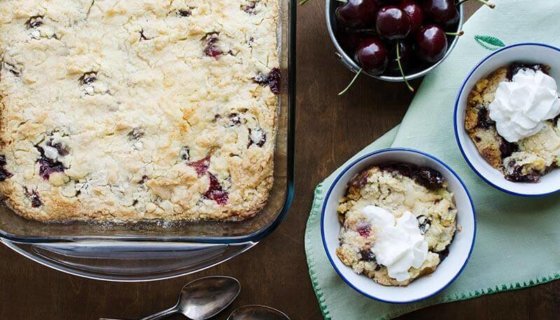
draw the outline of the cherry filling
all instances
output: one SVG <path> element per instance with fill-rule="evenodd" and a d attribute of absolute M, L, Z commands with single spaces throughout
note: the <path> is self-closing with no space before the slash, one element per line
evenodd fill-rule
<path fill-rule="evenodd" d="M 260 73 L 252 79 L 255 82 L 262 86 L 269 86 L 271 90 L 274 94 L 279 94 L 280 92 L 280 86 L 281 74 L 279 69 L 278 68 L 274 68 L 269 72 L 268 76 L 261 73 Z"/>
<path fill-rule="evenodd" d="M 516 63 L 512 63 L 508 68 L 507 77 L 510 82 L 516 74 L 520 71 L 523 70 L 531 69 L 535 71 L 541 71 L 546 74 L 550 73 L 549 72 L 549 67 L 545 65 L 541 64 L 530 64 L 515 62 Z"/>
<path fill-rule="evenodd" d="M 213 33 L 208 33 L 204 39 L 206 41 L 206 45 L 204 49 L 204 52 L 206 56 L 217 58 L 223 54 L 223 52 L 217 45 L 218 39 L 219 41 L 218 35 L 219 34 L 215 32 Z"/>
<path fill-rule="evenodd" d="M 225 191 L 223 189 L 217 178 L 211 173 L 208 173 L 209 178 L 210 182 L 209 187 L 205 194 L 204 195 L 205 198 L 216 201 L 217 203 L 221 205 L 225 205 L 227 203 L 228 199 L 228 193 Z"/>
<path fill-rule="evenodd" d="M 6 160 L 5 155 L 0 155 L 0 181 L 4 181 L 9 178 L 13 176 L 5 167 L 7 165 L 7 161 Z"/>
<path fill-rule="evenodd" d="M 182 9 L 178 10 L 178 15 L 182 17 L 188 17 L 192 15 L 192 11 L 189 9 Z"/>
<path fill-rule="evenodd" d="M 436 254 L 438 254 L 439 255 L 440 263 L 446 259 L 448 257 L 449 253 L 449 246 L 447 246 L 444 250 Z"/>
<path fill-rule="evenodd" d="M 523 166 L 517 164 L 515 160 L 511 160 L 507 163 L 508 167 L 505 176 L 506 179 L 513 182 L 520 182 L 535 183 L 539 181 L 541 176 L 539 172 L 532 170 L 524 175 L 523 170 Z"/>
<path fill-rule="evenodd" d="M 442 187 L 445 180 L 443 176 L 437 171 L 430 168 L 421 168 L 414 174 L 414 180 L 420 184 L 431 190 L 436 190 Z"/>
<path fill-rule="evenodd" d="M 55 148 L 60 156 L 65 156 L 69 154 L 69 152 L 65 146 L 61 143 L 59 142 L 54 144 L 52 139 L 49 141 L 48 141 L 46 145 L 50 147 Z"/>
<path fill-rule="evenodd" d="M 257 1 L 249 1 L 248 4 L 242 5 L 241 4 L 241 9 L 245 12 L 249 14 L 256 14 L 256 9 L 255 11 Z"/>
<path fill-rule="evenodd" d="M 477 117 L 477 127 L 485 129 L 487 129 L 495 125 L 495 123 L 489 116 L 488 109 L 484 108 L 486 107 L 482 107 L 478 110 Z"/>
<path fill-rule="evenodd" d="M 241 118 L 238 113 L 233 113 L 229 115 L 229 119 L 232 126 L 236 126 L 241 124 Z"/>
<path fill-rule="evenodd" d="M 210 180 L 210 184 L 207 191 L 203 194 L 204 198 L 212 200 L 216 202 L 221 205 L 225 205 L 228 200 L 228 193 L 223 188 L 217 177 L 208 171 L 208 167 L 210 166 L 210 155 L 205 158 L 201 159 L 197 161 L 189 162 L 186 164 L 194 168 L 199 177 L 207 174 Z M 190 158 L 188 148 L 185 147 L 181 152 L 181 158 L 186 159 Z"/>
<path fill-rule="evenodd" d="M 199 176 L 201 176 L 207 173 L 210 163 L 210 156 L 208 156 L 200 160 L 188 163 L 188 165 L 194 168 L 198 175 Z"/>
<path fill-rule="evenodd" d="M 368 262 L 376 262 L 376 258 L 374 253 L 370 250 L 361 250 L 360 253 L 361 260 Z"/>
<path fill-rule="evenodd" d="M 30 18 L 26 23 L 27 28 L 37 28 L 43 25 L 43 16 L 34 16 Z"/>
<path fill-rule="evenodd" d="M 89 72 L 82 75 L 79 80 L 82 85 L 89 85 L 96 81 L 97 79 L 97 73 L 95 72 Z"/>
<path fill-rule="evenodd" d="M 59 161 L 51 159 L 46 156 L 43 148 L 38 146 L 36 147 L 42 156 L 36 161 L 39 165 L 39 174 L 43 179 L 48 180 L 51 174 L 59 172 L 64 172 L 65 168 L 63 164 Z"/>
<path fill-rule="evenodd" d="M 259 147 L 263 147 L 266 142 L 267 138 L 266 134 L 263 130 L 259 128 L 254 128 L 256 129 L 249 129 L 249 139 L 248 148 L 252 146 L 253 145 L 255 145 Z"/>
<path fill-rule="evenodd" d="M 41 206 L 43 204 L 37 191 L 36 190 L 28 191 L 30 190 L 26 187 L 24 187 L 24 191 L 26 196 L 31 200 L 31 205 L 33 208 L 37 208 Z"/>
<path fill-rule="evenodd" d="M 349 183 L 349 186 L 352 187 L 359 189 L 363 188 L 367 183 L 368 173 L 367 171 L 364 171 L 353 177 Z"/>
<path fill-rule="evenodd" d="M 204 158 L 197 161 L 186 163 L 190 166 L 194 168 L 200 178 L 202 175 L 207 175 L 209 179 L 209 188 L 203 195 L 204 198 L 212 200 L 216 202 L 221 205 L 225 205 L 228 200 L 228 192 L 224 190 L 217 177 L 208 171 L 210 164 L 211 155 L 209 155 Z M 184 147 L 181 152 L 181 158 L 186 160 L 190 157 L 188 148 Z"/>
<path fill-rule="evenodd" d="M 394 163 L 380 167 L 384 170 L 387 170 L 391 172 L 397 172 L 404 176 L 408 177 L 414 180 L 419 184 L 430 190 L 436 190 L 442 188 L 444 183 L 445 183 L 445 179 L 441 173 L 433 169 L 426 167 L 421 167 L 414 165 L 410 164 L 398 163 Z"/>
<path fill-rule="evenodd" d="M 371 228 L 369 224 L 365 224 L 365 223 L 359 225 L 356 231 L 361 235 L 359 236 L 365 237 L 367 237 L 366 238 L 370 236 Z"/>
<path fill-rule="evenodd" d="M 129 140 L 134 141 L 136 141 L 140 139 L 144 136 L 145 133 L 144 132 L 141 128 L 134 128 L 134 129 L 130 131 L 127 135 Z"/>
<path fill-rule="evenodd" d="M 518 145 L 515 143 L 511 143 L 506 140 L 502 138 L 500 142 L 500 147 L 501 158 L 504 159 L 510 156 L 515 152 L 518 151 Z"/>

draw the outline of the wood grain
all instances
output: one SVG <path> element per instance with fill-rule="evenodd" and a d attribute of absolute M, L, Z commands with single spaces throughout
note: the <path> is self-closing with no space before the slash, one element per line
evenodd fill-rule
<path fill-rule="evenodd" d="M 311 0 L 298 12 L 298 67 L 296 137 L 296 196 L 287 220 L 271 235 L 255 248 L 231 261 L 195 275 L 161 282 L 130 284 L 108 283 L 82 279 L 55 271 L 32 262 L 0 245 L 0 319 L 43 319 L 96 319 L 101 316 L 132 319 L 158 311 L 173 304 L 181 287 L 190 280 L 206 275 L 230 275 L 238 278 L 243 285 L 242 293 L 232 308 L 247 304 L 266 304 L 283 310 L 294 319 L 322 319 L 309 279 L 304 250 L 303 236 L 315 185 L 347 159 L 400 122 L 413 96 L 402 85 L 384 83 L 362 76 L 346 96 L 338 98 L 337 93 L 344 88 L 352 76 L 334 57 L 334 49 L 327 35 L 324 18 L 324 0 Z M 431 307 L 403 317 L 401 319 L 557 319 L 560 308 L 560 281 L 528 289 L 493 295 L 467 301 Z M 470 2 L 467 7 L 469 16 L 478 6 Z"/>

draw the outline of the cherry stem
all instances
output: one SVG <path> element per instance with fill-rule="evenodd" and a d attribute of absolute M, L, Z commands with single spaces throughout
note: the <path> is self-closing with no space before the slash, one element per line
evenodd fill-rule
<path fill-rule="evenodd" d="M 497 6 L 495 4 L 490 2 L 487 0 L 475 0 L 487 6 L 492 9 L 493 9 Z M 456 4 L 457 6 L 461 5 L 466 2 L 471 0 L 461 0 Z M 306 1 L 308 0 L 304 0 Z"/>
<path fill-rule="evenodd" d="M 363 70 L 361 67 L 359 70 L 351 81 L 345 89 L 341 91 L 338 95 L 340 96 L 345 94 L 352 86 L 362 72 Z"/>
<path fill-rule="evenodd" d="M 456 36 L 459 37 L 463 35 L 464 35 L 464 31 L 460 30 L 462 31 L 456 32 L 446 32 L 446 35 L 452 36 Z"/>
<path fill-rule="evenodd" d="M 401 63 L 400 49 L 400 45 L 401 44 L 397 43 L 396 53 L 397 55 L 397 59 L 396 59 L 399 69 L 399 70 L 406 85 L 411 92 L 415 92 L 414 88 L 411 86 L 406 77 Z"/>

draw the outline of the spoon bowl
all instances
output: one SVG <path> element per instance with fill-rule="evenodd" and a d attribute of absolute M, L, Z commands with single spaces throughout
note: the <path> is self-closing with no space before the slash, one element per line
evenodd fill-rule
<path fill-rule="evenodd" d="M 229 316 L 227 320 L 291 320 L 288 316 L 282 312 L 276 309 L 267 306 L 257 305 L 246 305 L 238 308 Z"/>
<path fill-rule="evenodd" d="M 227 277 L 206 277 L 191 282 L 183 287 L 177 306 L 178 311 L 190 319 L 195 320 L 209 319 L 221 312 L 233 302 L 240 292 L 240 284 L 235 278 Z"/>
<path fill-rule="evenodd" d="M 183 287 L 177 304 L 172 307 L 157 313 L 141 319 L 142 320 L 152 320 L 161 319 L 170 315 L 179 313 L 191 320 L 205 320 L 214 317 L 225 309 L 236 299 L 240 292 L 241 288 L 239 281 L 235 278 L 223 276 L 212 276 L 198 279 L 188 283 Z M 100 318 L 100 320 L 112 320 L 107 318 Z"/>

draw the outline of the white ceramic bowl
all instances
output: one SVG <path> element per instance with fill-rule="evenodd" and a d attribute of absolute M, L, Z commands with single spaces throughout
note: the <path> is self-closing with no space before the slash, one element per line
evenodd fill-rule
<path fill-rule="evenodd" d="M 330 262 L 336 271 L 347 284 L 365 296 L 380 301 L 392 303 L 409 303 L 424 299 L 436 294 L 442 290 L 457 278 L 465 266 L 471 254 L 475 239 L 476 231 L 476 222 L 474 208 L 472 201 L 466 187 L 454 171 L 438 159 L 422 152 L 409 149 L 398 149 L 394 148 L 377 151 L 366 155 L 347 165 L 336 178 L 326 195 L 324 205 L 322 209 L 321 228 L 323 244 Z M 458 211 L 457 222 L 459 227 L 454 239 L 449 248 L 449 255 L 438 267 L 434 273 L 417 279 L 405 287 L 389 287 L 378 284 L 364 275 L 357 275 L 351 268 L 344 265 L 336 255 L 336 249 L 340 243 L 338 238 L 341 226 L 338 220 L 337 211 L 338 203 L 346 191 L 348 183 L 353 176 L 373 165 L 386 163 L 389 162 L 400 162 L 429 167 L 438 171 L 447 179 L 450 189 L 455 195 L 455 200 Z"/>
<path fill-rule="evenodd" d="M 541 178 L 538 183 L 528 183 L 512 182 L 505 179 L 502 173 L 486 162 L 480 154 L 464 129 L 464 122 L 468 96 L 475 83 L 498 68 L 514 62 L 541 63 L 551 66 L 551 75 L 560 85 L 560 49 L 545 44 L 533 43 L 520 43 L 503 48 L 493 53 L 481 61 L 471 72 L 464 82 L 457 97 L 455 108 L 454 122 L 456 139 L 464 157 L 472 169 L 485 181 L 496 188 L 507 193 L 524 196 L 543 196 L 560 190 L 560 169 L 553 170 Z"/>

